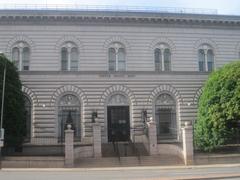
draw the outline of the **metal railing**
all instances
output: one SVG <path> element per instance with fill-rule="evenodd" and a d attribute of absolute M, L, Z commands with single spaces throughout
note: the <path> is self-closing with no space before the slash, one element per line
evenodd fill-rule
<path fill-rule="evenodd" d="M 140 163 L 141 161 L 141 154 L 138 149 L 135 143 L 135 141 L 134 143 L 131 139 L 129 142 L 129 143 L 132 148 L 133 153 L 137 158 Z"/>
<path fill-rule="evenodd" d="M 115 153 L 118 158 L 119 162 L 121 160 L 120 155 L 119 146 L 117 141 L 112 141 L 113 147 Z"/>
<path fill-rule="evenodd" d="M 57 142 L 57 139 L 54 137 L 35 137 L 31 139 L 31 142 L 25 142 L 20 146 L 4 146 L 3 151 L 3 155 L 6 156 L 64 156 L 65 152 L 64 151 L 64 143 L 62 142 Z"/>
<path fill-rule="evenodd" d="M 112 12 L 110 11 L 119 12 L 141 12 L 162 13 L 167 13 L 196 14 L 218 14 L 217 10 L 215 9 L 211 9 L 191 8 L 187 8 L 167 7 L 161 7 L 141 6 L 123 6 L 103 5 L 90 5 L 70 4 L 4 4 L 0 5 L 0 10 L 57 10 L 78 11 L 107 11 Z"/>

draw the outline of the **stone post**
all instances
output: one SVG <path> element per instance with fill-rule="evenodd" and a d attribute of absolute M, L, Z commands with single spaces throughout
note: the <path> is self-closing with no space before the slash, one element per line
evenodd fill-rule
<path fill-rule="evenodd" d="M 102 157 L 101 142 L 101 126 L 100 124 L 96 122 L 97 123 L 93 123 L 93 153 L 95 158 L 100 157 Z"/>
<path fill-rule="evenodd" d="M 153 122 L 152 118 L 150 118 L 150 122 L 147 123 L 148 127 L 148 132 L 149 148 L 149 154 L 152 155 L 156 155 L 158 154 L 157 139 L 156 124 L 157 123 Z"/>
<path fill-rule="evenodd" d="M 185 127 L 182 128 L 183 145 L 183 156 L 185 165 L 192 165 L 193 163 L 193 130 L 192 125 L 191 125 L 187 122 L 185 122 Z"/>
<path fill-rule="evenodd" d="M 74 138 L 74 132 L 71 128 L 71 125 L 69 124 L 68 123 L 67 128 L 65 131 L 65 166 L 68 167 L 73 167 L 74 165 L 74 144 L 73 146 Z"/>

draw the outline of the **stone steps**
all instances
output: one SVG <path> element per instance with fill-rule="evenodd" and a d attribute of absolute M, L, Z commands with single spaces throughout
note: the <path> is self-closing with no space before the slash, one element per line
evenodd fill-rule
<path fill-rule="evenodd" d="M 143 144 L 141 143 L 135 143 L 135 146 L 137 150 L 138 151 L 134 150 L 132 145 L 128 143 L 118 143 L 118 146 L 119 154 L 121 157 L 130 156 L 137 156 L 139 155 L 144 156 L 148 155 L 148 153 L 145 148 Z M 105 157 L 116 157 L 117 155 L 115 150 L 114 152 L 114 149 L 113 144 L 109 143 L 107 144 L 102 144 L 102 156 Z"/>
<path fill-rule="evenodd" d="M 120 159 L 116 157 L 112 157 L 94 158 L 81 158 L 75 161 L 75 167 L 121 167 L 140 166 L 154 166 L 177 165 L 183 165 L 183 162 L 179 157 L 175 156 L 171 156 L 165 155 L 163 156 L 160 155 L 156 156 L 140 156 L 140 158 L 134 156 L 124 157 L 120 157 Z"/>
<path fill-rule="evenodd" d="M 4 156 L 2 160 L 2 167 L 5 168 L 63 168 L 64 166 L 64 157 L 62 156 Z"/>

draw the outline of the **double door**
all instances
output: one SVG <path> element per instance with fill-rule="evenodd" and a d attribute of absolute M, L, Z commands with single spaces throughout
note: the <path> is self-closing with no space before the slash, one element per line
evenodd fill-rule
<path fill-rule="evenodd" d="M 129 112 L 129 106 L 108 106 L 107 110 L 108 116 L 108 140 L 109 142 L 118 141 L 129 141 L 130 137 L 130 131 Z"/>

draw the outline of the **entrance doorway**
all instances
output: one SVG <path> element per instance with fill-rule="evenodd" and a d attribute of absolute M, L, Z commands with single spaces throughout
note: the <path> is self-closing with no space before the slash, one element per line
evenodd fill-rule
<path fill-rule="evenodd" d="M 129 141 L 130 139 L 130 131 L 129 112 L 129 106 L 109 106 L 107 107 L 108 119 L 108 140 L 109 142 L 122 141 Z"/>
<path fill-rule="evenodd" d="M 157 136 L 158 140 L 176 140 L 177 138 L 177 131 L 176 112 L 176 103 L 174 99 L 171 95 L 164 93 L 160 95 L 159 95 L 156 101 L 155 110 L 155 117 L 157 125 Z"/>

